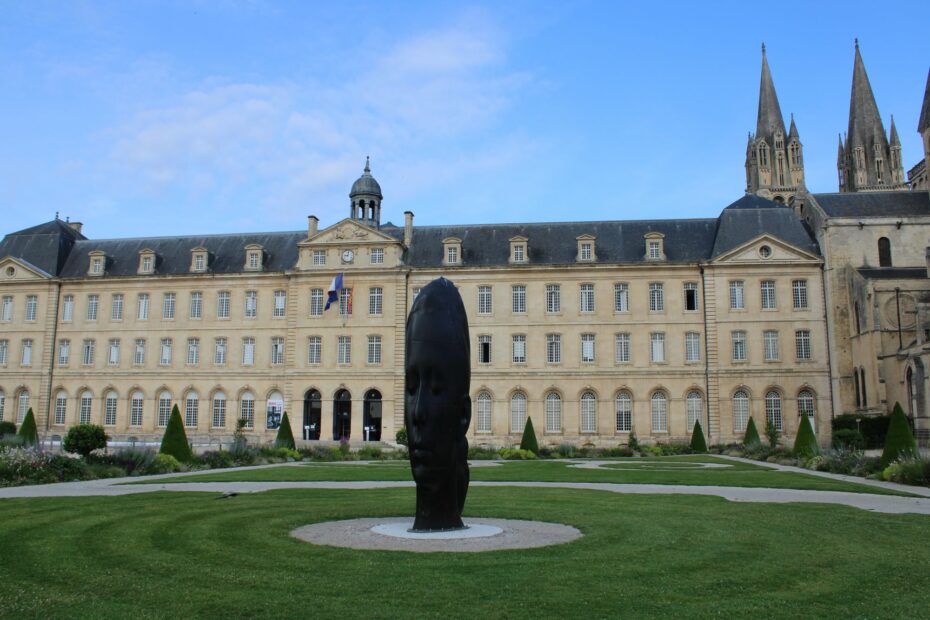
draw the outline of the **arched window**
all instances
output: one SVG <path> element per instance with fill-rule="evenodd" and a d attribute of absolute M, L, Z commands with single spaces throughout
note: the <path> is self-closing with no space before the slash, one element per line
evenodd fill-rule
<path fill-rule="evenodd" d="M 490 433 L 492 428 L 492 399 L 490 394 L 485 391 L 481 391 L 477 396 L 475 407 L 476 421 L 476 432 L 483 433 Z"/>
<path fill-rule="evenodd" d="M 597 403 L 596 396 L 591 392 L 586 392 L 581 396 L 580 407 L 580 417 L 581 427 L 580 429 L 582 433 L 597 433 Z"/>
<path fill-rule="evenodd" d="M 803 390 L 797 395 L 798 416 L 807 416 L 810 421 L 812 429 L 816 432 L 815 399 L 813 393 L 808 390 Z"/>
<path fill-rule="evenodd" d="M 79 424 L 91 424 L 92 396 L 90 391 L 84 390 L 79 397 L 80 406 L 79 404 Z"/>
<path fill-rule="evenodd" d="M 560 432 L 562 428 L 561 420 L 562 406 L 561 396 L 556 392 L 551 392 L 546 395 L 545 402 L 546 426 L 546 432 L 555 433 Z"/>
<path fill-rule="evenodd" d="M 240 396 L 239 419 L 244 420 L 244 429 L 254 429 L 255 409 L 255 400 L 254 395 L 250 392 L 245 392 Z"/>
<path fill-rule="evenodd" d="M 626 391 L 617 393 L 615 398 L 616 432 L 630 432 L 632 429 L 632 396 Z"/>
<path fill-rule="evenodd" d="M 283 397 L 280 392 L 274 390 L 268 397 L 266 404 L 266 429 L 278 429 L 282 420 L 284 408 L 284 402 Z"/>
<path fill-rule="evenodd" d="M 158 394 L 157 409 L 157 423 L 159 427 L 166 427 L 172 410 L 172 397 L 169 391 L 163 391 Z"/>
<path fill-rule="evenodd" d="M 770 390 L 766 395 L 765 400 L 766 418 L 767 422 L 773 425 L 779 431 L 783 431 L 782 412 L 782 402 L 780 393 L 775 390 Z"/>
<path fill-rule="evenodd" d="M 116 425 L 117 405 L 117 393 L 111 390 L 104 394 L 104 425 L 111 426 Z"/>
<path fill-rule="evenodd" d="M 144 400 L 144 396 L 141 391 L 135 390 L 130 396 L 130 426 L 142 426 L 143 422 Z"/>
<path fill-rule="evenodd" d="M 6 402 L 5 393 L 1 388 L 0 390 L 0 421 L 4 420 Z"/>
<path fill-rule="evenodd" d="M 185 427 L 196 428 L 198 424 L 199 402 L 199 397 L 196 391 L 191 391 L 186 395 L 185 402 L 185 416 L 184 421 Z"/>
<path fill-rule="evenodd" d="M 892 267 L 892 257 L 890 240 L 886 237 L 882 237 L 878 239 L 879 267 Z"/>
<path fill-rule="evenodd" d="M 67 407 L 67 394 L 63 389 L 57 392 L 55 399 L 55 412 L 54 425 L 63 425 L 66 423 Z M 0 392 L 0 399 L 2 399 L 2 392 Z M 0 419 L 2 419 L 2 415 L 0 415 Z"/>
<path fill-rule="evenodd" d="M 665 394 L 661 392 L 655 392 L 651 398 L 651 406 L 652 428 L 653 432 L 668 432 L 668 409 L 667 398 Z"/>
<path fill-rule="evenodd" d="M 511 427 L 511 433 L 521 433 L 526 423 L 526 417 L 527 407 L 526 396 L 521 392 L 517 392 L 512 395 L 510 407 Z"/>
<path fill-rule="evenodd" d="M 212 428 L 225 428 L 226 424 L 226 397 L 224 391 L 218 391 L 213 395 L 212 408 Z"/>
<path fill-rule="evenodd" d="M 703 401 L 701 393 L 695 390 L 688 392 L 686 399 L 687 409 L 687 417 L 688 431 L 690 434 L 693 430 L 696 422 L 700 421 L 703 429 Z"/>
<path fill-rule="evenodd" d="M 735 392 L 732 399 L 732 407 L 734 430 L 736 432 L 744 432 L 747 426 L 749 417 L 749 409 L 750 401 L 748 393 L 744 390 L 740 389 Z"/>

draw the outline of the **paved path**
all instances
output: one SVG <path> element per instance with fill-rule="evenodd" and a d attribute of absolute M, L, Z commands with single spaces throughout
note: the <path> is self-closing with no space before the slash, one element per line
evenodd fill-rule
<path fill-rule="evenodd" d="M 590 490 L 629 494 L 686 495 L 700 495 L 721 497 L 733 502 L 838 504 L 881 513 L 910 513 L 930 515 L 930 496 L 907 497 L 848 492 L 737 487 L 677 485 L 568 482 L 509 482 L 471 481 L 471 487 L 484 487 L 556 488 Z M 127 482 L 138 482 L 140 478 L 120 478 L 42 485 L 0 488 L 0 499 L 7 498 L 114 496 L 162 491 L 223 493 L 227 492 L 250 493 L 282 489 L 354 489 L 409 488 L 414 486 L 413 481 L 364 481 L 332 482 L 293 481 L 283 482 L 226 482 L 180 483 L 172 482 L 173 477 L 193 475 L 191 473 L 147 477 L 148 484 L 123 484 Z M 867 480 L 770 464 L 762 464 L 773 468 L 848 480 L 864 484 Z M 902 485 L 893 485 L 900 490 L 928 495 L 927 490 Z M 250 469 L 282 466 L 272 465 L 243 468 Z M 304 466 L 304 463 L 293 463 L 288 466 Z M 889 482 L 875 485 L 888 488 Z M 201 474 L 215 473 L 215 471 L 195 472 Z M 753 464 L 761 464 L 755 461 L 746 461 Z"/>

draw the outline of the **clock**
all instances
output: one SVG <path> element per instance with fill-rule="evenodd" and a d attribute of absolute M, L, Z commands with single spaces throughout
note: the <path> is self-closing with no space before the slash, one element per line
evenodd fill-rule
<path fill-rule="evenodd" d="M 354 258 L 354 250 L 344 250 L 342 253 L 342 261 L 345 263 L 351 263 Z"/>

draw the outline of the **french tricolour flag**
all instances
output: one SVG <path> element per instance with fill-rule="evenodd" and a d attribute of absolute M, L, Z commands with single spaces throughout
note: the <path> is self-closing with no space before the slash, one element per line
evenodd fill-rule
<path fill-rule="evenodd" d="M 343 287 L 343 273 L 340 273 L 334 277 L 328 291 L 328 298 L 324 310 L 328 310 L 332 304 L 338 302 L 339 297 L 339 293 Z"/>

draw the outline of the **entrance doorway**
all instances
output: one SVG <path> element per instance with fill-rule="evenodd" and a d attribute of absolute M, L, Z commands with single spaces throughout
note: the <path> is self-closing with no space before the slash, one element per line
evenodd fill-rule
<path fill-rule="evenodd" d="M 350 439 L 351 421 L 351 395 L 349 391 L 341 388 L 334 396 L 333 407 L 333 440 L 338 441 L 344 438 L 347 440 Z"/>
<path fill-rule="evenodd" d="M 363 429 L 366 441 L 381 441 L 382 425 L 382 400 L 381 393 L 377 390 L 372 389 L 365 393 L 363 412 Z"/>
<path fill-rule="evenodd" d="M 304 440 L 319 440 L 321 432 L 321 413 L 322 405 L 320 392 L 314 389 L 310 389 L 305 394 L 303 409 L 303 436 Z"/>

